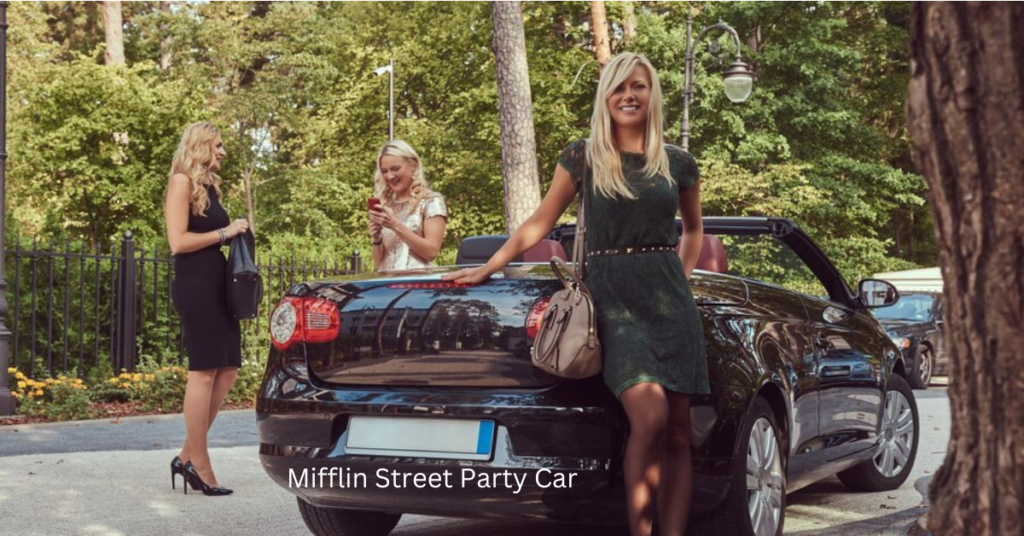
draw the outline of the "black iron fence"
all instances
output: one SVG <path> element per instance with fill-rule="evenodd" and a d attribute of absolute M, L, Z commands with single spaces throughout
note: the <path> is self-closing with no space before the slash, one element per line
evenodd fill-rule
<path fill-rule="evenodd" d="M 118 246 L 112 246 L 109 251 L 91 250 L 82 244 L 14 240 L 4 252 L 6 260 L 9 311 L 6 323 L 12 334 L 10 341 L 10 364 L 34 378 L 73 373 L 81 376 L 107 359 L 114 371 L 132 371 L 140 358 L 152 357 L 184 363 L 186 358 L 180 322 L 171 302 L 171 285 L 174 275 L 173 259 L 169 253 L 137 246 L 128 232 Z M 254 356 L 268 349 L 267 314 L 288 288 L 301 281 L 360 272 L 362 267 L 359 252 L 355 250 L 349 258 L 315 261 L 302 257 L 263 257 L 257 252 L 256 262 L 264 281 L 264 296 L 257 319 L 242 323 L 243 355 Z"/>

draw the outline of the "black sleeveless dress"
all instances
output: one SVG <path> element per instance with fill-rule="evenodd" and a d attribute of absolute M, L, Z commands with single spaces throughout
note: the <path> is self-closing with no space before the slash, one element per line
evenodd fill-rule
<path fill-rule="evenodd" d="M 231 317 L 227 305 L 227 262 L 219 244 L 193 252 L 180 254 L 174 257 L 174 277 L 171 290 L 173 304 L 181 320 L 189 370 L 205 370 L 241 366 L 240 329 L 239 322 Z M 190 209 L 187 231 L 194 233 L 206 233 L 225 227 L 230 223 L 230 218 L 220 203 L 215 189 L 211 186 L 206 186 L 210 202 L 205 217 L 192 214 Z"/>

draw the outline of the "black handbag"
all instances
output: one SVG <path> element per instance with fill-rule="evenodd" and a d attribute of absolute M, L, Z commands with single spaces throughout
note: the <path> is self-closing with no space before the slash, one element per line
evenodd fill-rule
<path fill-rule="evenodd" d="M 227 290 L 228 307 L 231 314 L 236 320 L 246 320 L 256 318 L 263 295 L 263 284 L 262 279 L 254 262 L 255 238 L 249 230 L 232 238 L 228 257 Z"/>

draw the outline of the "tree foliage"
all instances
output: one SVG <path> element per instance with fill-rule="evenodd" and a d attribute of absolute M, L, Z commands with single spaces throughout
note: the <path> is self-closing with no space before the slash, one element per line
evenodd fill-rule
<path fill-rule="evenodd" d="M 191 120 L 208 119 L 222 127 L 230 155 L 222 172 L 231 215 L 246 214 L 244 177 L 250 176 L 256 224 L 266 254 L 288 254 L 297 248 L 329 260 L 366 247 L 365 198 L 370 195 L 376 149 L 387 139 L 387 81 L 372 70 L 395 58 L 396 135 L 419 149 L 429 183 L 448 198 L 451 214 L 442 260 L 450 259 L 461 237 L 504 230 L 495 60 L 490 47 L 493 35 L 489 3 L 333 3 L 239 2 L 175 3 L 165 12 L 156 1 L 124 3 L 126 67 L 103 66 L 103 25 L 97 6 L 83 2 L 23 2 L 10 5 L 9 228 L 24 235 L 80 239 L 106 246 L 126 228 L 154 244 L 163 240 L 161 204 L 170 160 L 182 130 Z M 720 65 L 704 43 L 699 44 L 691 145 L 702 167 L 706 215 L 780 215 L 796 220 L 831 253 L 849 279 L 900 267 L 934 263 L 935 251 L 921 178 L 912 171 L 902 108 L 906 94 L 908 5 L 876 2 L 792 3 L 698 3 L 697 27 L 726 19 L 743 37 L 743 53 L 758 73 L 753 97 L 742 105 L 729 104 L 721 90 Z M 545 185 L 565 144 L 587 133 L 597 75 L 590 24 L 590 2 L 524 3 L 523 9 L 540 174 Z M 629 49 L 645 53 L 658 68 L 665 95 L 669 137 L 678 141 L 687 3 L 633 2 L 636 38 L 624 43 L 625 4 L 606 3 L 613 53 Z M 171 52 L 170 68 L 158 67 L 163 51 Z M 732 44 L 723 37 L 719 38 L 729 61 Z"/>

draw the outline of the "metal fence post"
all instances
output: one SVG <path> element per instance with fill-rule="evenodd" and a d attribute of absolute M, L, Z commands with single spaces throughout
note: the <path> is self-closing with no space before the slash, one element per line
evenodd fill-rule
<path fill-rule="evenodd" d="M 352 272 L 356 274 L 361 273 L 361 258 L 360 251 L 356 248 L 353 252 L 351 259 L 351 266 Z"/>
<path fill-rule="evenodd" d="M 131 231 L 125 231 L 121 247 L 121 255 L 118 266 L 118 278 L 117 323 L 115 367 L 115 372 L 125 369 L 133 372 L 135 363 L 136 315 L 136 266 L 134 257 L 135 247 Z"/>
<path fill-rule="evenodd" d="M 7 19 L 8 2 L 0 2 L 0 416 L 14 414 L 15 408 L 14 397 L 8 385 L 8 368 L 10 364 L 9 343 L 11 334 L 6 325 L 6 317 L 8 310 L 8 305 L 6 299 L 6 284 L 4 276 L 5 194 L 6 171 L 6 55 Z"/>

